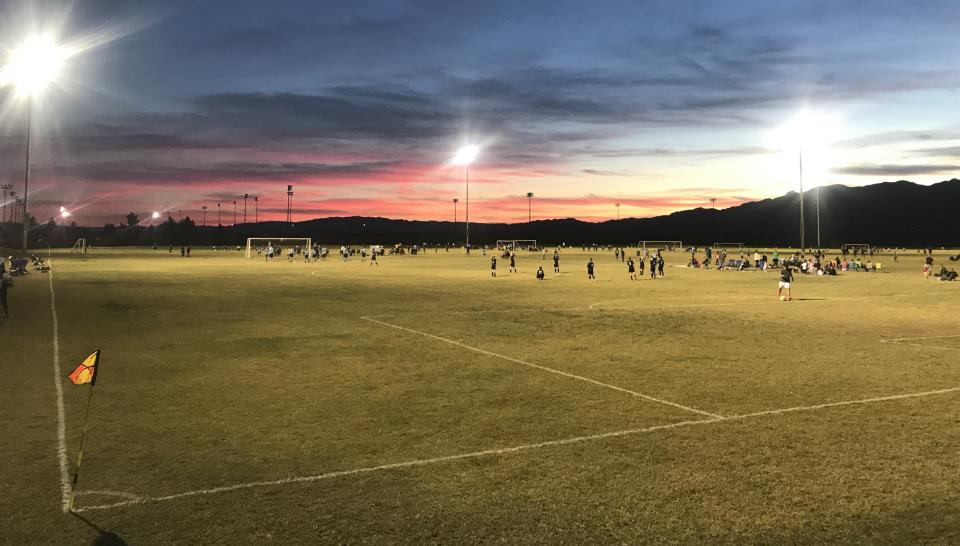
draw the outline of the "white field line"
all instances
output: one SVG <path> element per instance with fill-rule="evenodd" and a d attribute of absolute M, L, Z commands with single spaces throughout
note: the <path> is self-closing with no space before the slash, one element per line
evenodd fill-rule
<path fill-rule="evenodd" d="M 953 338 L 960 337 L 960 334 L 948 334 L 946 335 L 937 335 L 899 338 L 881 340 L 881 343 L 903 345 L 922 348 L 960 351 L 960 347 L 943 346 L 920 343 L 909 343 L 912 341 L 916 341 Z"/>
<path fill-rule="evenodd" d="M 656 309 L 688 308 L 734 306 L 759 304 L 764 305 L 785 305 L 772 297 L 763 299 L 728 301 L 684 302 L 678 303 L 667 300 L 655 300 L 645 297 L 631 297 L 597 302 L 585 306 L 561 308 L 545 308 L 535 307 L 504 309 L 464 310 L 458 311 L 436 310 L 431 311 L 384 313 L 366 316 L 370 318 L 385 318 L 429 315 L 461 315 L 518 313 L 564 311 L 581 311 L 596 310 L 601 307 L 605 307 L 611 310 L 623 310 L 637 308 L 630 302 L 638 302 L 651 305 Z M 791 303 L 803 303 L 849 301 L 864 299 L 909 297 L 922 296 L 926 294 L 894 294 L 890 295 L 874 295 L 830 297 L 811 299 L 798 298 Z"/>
<path fill-rule="evenodd" d="M 464 344 L 460 342 L 425 332 L 409 328 L 367 317 L 361 317 L 362 319 L 395 329 L 427 337 L 482 354 L 498 358 L 533 368 L 589 383 L 628 394 L 648 401 L 666 405 L 712 418 L 722 418 L 723 416 L 644 394 L 611 384 L 605 383 L 589 378 L 536 364 Z"/>
<path fill-rule="evenodd" d="M 897 342 L 885 342 L 887 343 L 897 345 L 902 345 L 930 349 L 953 350 L 960 350 L 960 347 L 956 347 L 933 345 L 917 343 Z"/>
<path fill-rule="evenodd" d="M 960 387 L 913 393 L 778 409 L 731 416 L 676 423 L 616 431 L 520 445 L 512 447 L 475 451 L 454 455 L 408 461 L 304 476 L 262 481 L 256 481 L 212 488 L 195 490 L 157 497 L 136 497 L 125 501 L 109 504 L 82 507 L 74 510 L 78 512 L 103 510 L 138 504 L 154 503 L 262 487 L 277 486 L 295 483 L 305 483 L 388 470 L 414 467 L 489 456 L 512 454 L 548 447 L 559 446 L 648 433 L 665 430 L 731 421 L 854 405 L 861 405 L 960 392 Z"/>
<path fill-rule="evenodd" d="M 567 311 L 582 311 L 589 310 L 589 307 L 583 306 L 578 307 L 558 308 L 531 308 L 496 309 L 450 311 L 444 310 L 440 312 L 436 311 L 406 312 L 377 314 L 378 315 L 367 315 L 368 318 L 381 318 L 411 316 L 421 316 L 427 314 L 435 316 L 439 314 L 445 315 L 461 315 L 484 314 L 513 313 L 536 312 Z"/>
<path fill-rule="evenodd" d="M 51 269 L 48 273 L 52 320 L 52 340 L 54 380 L 56 390 L 58 418 L 57 434 L 58 440 L 57 452 L 59 461 L 61 484 L 61 508 L 65 513 L 69 508 L 69 500 L 71 488 L 67 458 L 65 412 L 61 377 L 58 320 L 56 310 L 53 278 L 52 259 L 49 259 Z"/>
<path fill-rule="evenodd" d="M 960 334 L 949 334 L 945 335 L 933 335 L 929 336 L 909 337 L 890 339 L 881 340 L 881 342 L 888 343 L 893 343 L 905 341 L 910 341 L 931 339 L 952 338 L 956 337 L 960 337 Z"/>

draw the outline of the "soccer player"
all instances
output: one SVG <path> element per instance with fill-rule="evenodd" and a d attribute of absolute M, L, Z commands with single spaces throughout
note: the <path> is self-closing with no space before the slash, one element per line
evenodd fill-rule
<path fill-rule="evenodd" d="M 372 266 L 374 265 L 379 266 L 379 264 L 377 260 L 377 256 L 378 252 L 375 250 L 371 251 L 370 264 Z"/>
<path fill-rule="evenodd" d="M 496 273 L 497 261 L 496 256 L 492 256 L 491 259 L 491 275 L 492 277 L 496 277 Z"/>
<path fill-rule="evenodd" d="M 632 256 L 626 261 L 627 265 L 629 276 L 631 280 L 637 280 L 636 272 L 635 270 L 635 266 Z"/>
<path fill-rule="evenodd" d="M 778 286 L 778 296 L 781 300 L 792 301 L 791 292 L 791 283 L 793 280 L 793 274 L 791 266 L 785 262 L 784 262 Z M 786 290 L 786 297 L 785 299 L 782 293 L 785 288 Z"/>
<path fill-rule="evenodd" d="M 650 271 L 652 279 L 656 279 L 657 269 L 657 255 L 655 254 L 650 256 Z"/>
<path fill-rule="evenodd" d="M 517 273 L 516 262 L 516 256 L 515 252 L 510 252 L 510 262 L 509 273 Z"/>
<path fill-rule="evenodd" d="M 560 272 L 559 261 L 560 259 L 558 251 L 555 250 L 553 257 L 553 262 L 554 274 L 559 276 Z"/>
<path fill-rule="evenodd" d="M 12 276 L 5 272 L 0 275 L 0 307 L 3 311 L 6 318 L 9 318 L 8 305 L 7 300 L 8 290 L 13 284 Z"/>
<path fill-rule="evenodd" d="M 536 273 L 536 278 L 540 281 L 544 280 L 545 276 L 545 273 L 542 266 L 538 266 L 538 270 Z"/>
<path fill-rule="evenodd" d="M 657 255 L 657 263 L 658 275 L 661 277 L 665 276 L 664 275 L 664 260 L 662 256 L 658 250 Z"/>
<path fill-rule="evenodd" d="M 593 261 L 591 257 L 588 261 L 587 266 L 588 279 L 591 280 L 595 280 L 595 276 L 594 271 L 595 266 Z"/>

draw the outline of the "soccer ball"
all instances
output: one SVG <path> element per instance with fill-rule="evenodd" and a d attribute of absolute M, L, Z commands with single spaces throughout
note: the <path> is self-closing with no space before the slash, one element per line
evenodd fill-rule
<path fill-rule="evenodd" d="M 781 295 L 780 298 L 781 301 L 785 301 L 786 299 L 786 297 Z"/>

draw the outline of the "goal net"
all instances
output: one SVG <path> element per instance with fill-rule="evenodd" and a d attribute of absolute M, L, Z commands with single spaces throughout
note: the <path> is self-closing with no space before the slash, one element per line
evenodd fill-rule
<path fill-rule="evenodd" d="M 855 255 L 860 254 L 865 254 L 870 252 L 871 246 L 870 244 L 852 244 L 848 243 L 841 246 L 841 252 L 845 254 L 850 253 Z"/>
<path fill-rule="evenodd" d="M 539 247 L 536 240 L 497 240 L 497 250 L 522 250 L 535 251 L 539 249 Z"/>
<path fill-rule="evenodd" d="M 88 250 L 87 241 L 85 238 L 80 238 L 74 244 L 70 251 L 71 254 L 76 253 L 82 255 L 86 255 Z"/>
<path fill-rule="evenodd" d="M 683 241 L 675 240 L 673 241 L 639 241 L 638 248 L 645 250 L 655 250 L 678 251 L 683 249 Z"/>
<path fill-rule="evenodd" d="M 721 243 L 717 242 L 719 243 L 714 243 L 713 248 L 717 250 L 723 250 L 734 251 L 742 253 L 744 250 L 744 243 Z"/>
<path fill-rule="evenodd" d="M 274 237 L 276 238 L 248 238 L 246 246 L 246 258 L 250 258 L 264 256 L 272 250 L 274 256 L 287 256 L 292 249 L 296 255 L 302 255 L 305 249 L 312 249 L 312 242 L 310 238 Z"/>

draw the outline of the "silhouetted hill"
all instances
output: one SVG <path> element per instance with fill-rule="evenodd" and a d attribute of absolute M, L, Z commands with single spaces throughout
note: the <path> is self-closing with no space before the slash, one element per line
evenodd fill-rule
<path fill-rule="evenodd" d="M 534 239 L 547 244 L 581 244 L 586 243 L 633 244 L 640 240 L 681 240 L 687 243 L 742 242 L 749 245 L 795 246 L 799 244 L 799 193 L 791 192 L 784 196 L 752 202 L 722 210 L 698 208 L 650 218 L 632 218 L 593 223 L 568 218 L 512 224 L 470 224 L 471 241 L 474 245 L 489 244 L 498 239 Z M 861 242 L 884 246 L 960 245 L 960 224 L 956 221 L 960 208 L 960 180 L 953 179 L 926 187 L 907 181 L 889 182 L 860 187 L 826 186 L 820 189 L 821 242 L 823 246 L 835 247 L 844 243 Z M 361 217 L 312 219 L 290 226 L 278 221 L 237 227 L 245 233 L 307 235 L 324 242 L 376 243 L 391 244 L 397 242 L 461 243 L 464 239 L 464 222 L 414 221 Z M 807 246 L 815 246 L 817 241 L 816 189 L 805 193 L 804 207 Z"/>

